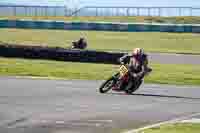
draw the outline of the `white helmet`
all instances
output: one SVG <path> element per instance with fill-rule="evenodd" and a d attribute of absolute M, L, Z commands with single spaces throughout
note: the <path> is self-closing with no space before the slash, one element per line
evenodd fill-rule
<path fill-rule="evenodd" d="M 144 50 L 141 48 L 134 48 L 132 52 L 132 55 L 139 56 L 143 55 L 144 54 Z"/>

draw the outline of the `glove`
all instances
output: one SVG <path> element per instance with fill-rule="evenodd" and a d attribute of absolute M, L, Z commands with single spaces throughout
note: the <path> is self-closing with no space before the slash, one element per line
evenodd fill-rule
<path fill-rule="evenodd" d="M 136 73 L 135 72 L 132 76 L 135 78 L 137 78 L 138 77 Z"/>
<path fill-rule="evenodd" d="M 122 65 L 126 64 L 124 62 L 120 62 L 121 66 Z"/>

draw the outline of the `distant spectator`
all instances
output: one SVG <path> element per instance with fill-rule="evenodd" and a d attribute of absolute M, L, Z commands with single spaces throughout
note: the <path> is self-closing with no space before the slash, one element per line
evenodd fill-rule
<path fill-rule="evenodd" d="M 81 37 L 78 41 L 72 42 L 72 49 L 85 49 L 87 46 L 87 42 L 85 38 Z"/>

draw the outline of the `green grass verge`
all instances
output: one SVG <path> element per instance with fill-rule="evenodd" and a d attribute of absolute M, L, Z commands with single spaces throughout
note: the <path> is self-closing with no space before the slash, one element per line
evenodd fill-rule
<path fill-rule="evenodd" d="M 167 125 L 166 125 L 159 127 L 154 128 L 145 130 L 139 133 L 199 133 L 200 129 L 200 124 L 169 124 Z"/>
<path fill-rule="evenodd" d="M 141 32 L 115 32 L 93 31 L 76 31 L 54 30 L 28 30 L 22 29 L 0 29 L 0 41 L 9 43 L 13 43 L 31 45 L 42 45 L 49 46 L 68 47 L 73 40 L 77 40 L 80 36 L 84 36 L 87 38 L 89 45 L 89 49 L 101 50 L 122 51 L 126 51 L 131 50 L 135 47 L 140 47 L 144 48 L 147 52 L 158 52 L 181 53 L 191 53 L 200 54 L 200 44 L 199 46 L 200 39 L 199 34 L 185 33 L 173 33 Z"/>
<path fill-rule="evenodd" d="M 133 22 L 152 23 L 152 22 L 159 23 L 179 23 L 184 24 L 182 23 L 193 24 L 199 24 L 200 22 L 200 17 L 189 16 L 171 17 L 160 17 L 136 16 L 129 16 L 131 17 L 124 16 L 100 17 L 101 16 L 95 17 L 87 17 L 89 16 L 81 17 L 70 17 L 56 16 L 58 17 L 52 16 L 17 16 L 19 17 L 11 16 L 1 16 L 0 19 L 9 19 L 13 20 L 20 19 L 24 19 L 41 20 L 50 20 L 67 21 L 84 22 L 97 22 L 101 21 L 108 22 L 128 22 L 135 23 Z"/>
<path fill-rule="evenodd" d="M 99 80 L 106 79 L 112 75 L 117 71 L 118 67 L 117 65 L 101 64 L 83 63 L 61 62 L 56 61 L 38 60 L 17 59 L 13 58 L 0 58 L 0 75 L 17 76 L 29 76 L 50 77 L 54 77 L 66 79 L 80 79 Z M 146 82 L 150 83 L 173 84 L 178 84 L 182 85 L 185 84 L 196 85 L 200 85 L 200 68 L 199 66 L 187 65 L 168 65 L 156 64 L 152 64 L 151 67 L 152 67 L 154 71 L 147 77 L 146 78 Z"/>

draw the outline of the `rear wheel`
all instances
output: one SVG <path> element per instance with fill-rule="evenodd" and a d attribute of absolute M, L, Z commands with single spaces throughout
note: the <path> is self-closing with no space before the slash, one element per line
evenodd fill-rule
<path fill-rule="evenodd" d="M 106 81 L 100 86 L 99 91 L 101 93 L 105 93 L 109 91 L 113 86 L 115 83 L 115 79 L 116 78 L 112 77 L 110 78 Z"/>
<path fill-rule="evenodd" d="M 125 91 L 127 94 L 131 94 L 135 91 L 132 89 L 134 87 L 134 83 L 129 81 L 129 82 L 125 90 Z"/>
<path fill-rule="evenodd" d="M 129 82 L 129 83 L 125 91 L 127 94 L 131 94 L 137 90 L 137 88 L 138 90 L 141 84 L 142 84 L 142 80 L 140 80 L 136 82 Z"/>

